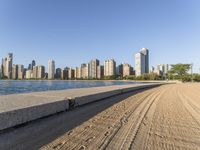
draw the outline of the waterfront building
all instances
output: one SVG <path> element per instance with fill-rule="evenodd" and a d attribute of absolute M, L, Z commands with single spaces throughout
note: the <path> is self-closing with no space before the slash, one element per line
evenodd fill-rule
<path fill-rule="evenodd" d="M 55 61 L 51 59 L 48 61 L 48 79 L 54 79 L 55 73 Z"/>
<path fill-rule="evenodd" d="M 30 70 L 26 70 L 26 74 L 25 78 L 28 79 L 32 79 L 33 77 L 33 72 L 32 74 L 33 71 L 29 69 Z"/>
<path fill-rule="evenodd" d="M 75 70 L 71 68 L 68 70 L 68 79 L 74 79 L 75 75 L 74 77 L 75 73 Z"/>
<path fill-rule="evenodd" d="M 103 79 L 104 75 L 104 66 L 99 66 L 101 65 L 97 66 L 97 79 Z"/>
<path fill-rule="evenodd" d="M 81 64 L 81 78 L 86 79 L 90 78 L 89 77 L 89 64 Z"/>
<path fill-rule="evenodd" d="M 120 76 L 123 76 L 123 64 L 121 64 L 117 66 L 116 70 L 116 74 Z"/>
<path fill-rule="evenodd" d="M 144 48 L 142 48 L 139 53 L 136 53 L 135 56 L 135 66 L 136 76 L 139 76 L 145 73 L 149 73 L 149 53 L 148 49 Z"/>
<path fill-rule="evenodd" d="M 169 70 L 169 65 L 167 64 L 160 64 L 157 66 L 157 70 L 161 73 L 158 75 L 165 76 L 166 76 Z"/>
<path fill-rule="evenodd" d="M 108 76 L 106 77 L 110 76 L 114 76 L 116 73 L 116 63 L 114 59 L 108 59 L 110 60 L 105 60 L 104 63 L 104 76 Z"/>
<path fill-rule="evenodd" d="M 9 79 L 13 78 L 12 77 L 12 72 L 13 58 L 13 54 L 12 53 L 8 53 L 8 55 L 3 61 L 3 73 L 4 77 L 8 78 Z"/>
<path fill-rule="evenodd" d="M 62 69 L 61 72 L 61 79 L 64 80 L 68 79 L 68 70 L 64 69 Z"/>
<path fill-rule="evenodd" d="M 132 69 L 131 65 L 127 64 L 123 64 L 123 77 L 131 75 L 133 69 Z"/>
<path fill-rule="evenodd" d="M 141 50 L 140 48 L 140 53 L 144 55 L 145 59 L 144 57 L 145 61 L 145 73 L 149 73 L 149 50 L 146 48 L 142 48 Z"/>
<path fill-rule="evenodd" d="M 145 73 L 145 56 L 143 54 L 139 53 L 138 53 L 136 54 L 135 55 L 135 66 L 136 76 L 139 76 Z"/>
<path fill-rule="evenodd" d="M 61 68 L 57 68 L 56 71 L 55 79 L 56 78 L 57 79 L 61 79 L 61 75 L 62 69 Z"/>
<path fill-rule="evenodd" d="M 37 74 L 38 70 L 38 67 L 37 66 L 33 66 L 33 78 L 36 79 L 37 79 L 37 78 L 38 72 Z"/>
<path fill-rule="evenodd" d="M 75 70 L 75 79 L 80 79 L 81 77 L 81 68 L 80 67 L 76 67 Z"/>
<path fill-rule="evenodd" d="M 12 79 L 16 80 L 17 78 L 18 80 L 18 65 L 13 64 L 12 69 Z"/>
<path fill-rule="evenodd" d="M 22 65 L 18 65 L 18 79 L 22 80 L 23 78 L 24 80 L 24 66 Z"/>
<path fill-rule="evenodd" d="M 37 66 L 38 69 L 37 70 L 37 78 L 40 79 L 46 78 L 45 77 L 45 67 L 41 65 Z"/>
<path fill-rule="evenodd" d="M 89 64 L 89 78 L 94 79 L 98 78 L 97 77 L 97 66 L 99 66 L 99 64 L 100 64 L 98 59 L 93 59 L 95 60 L 91 60 Z"/>

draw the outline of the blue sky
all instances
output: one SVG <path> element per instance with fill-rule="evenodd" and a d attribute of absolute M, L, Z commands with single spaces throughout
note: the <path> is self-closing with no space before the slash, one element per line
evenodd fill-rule
<path fill-rule="evenodd" d="M 81 63 L 86 62 L 93 58 L 98 58 L 102 64 L 104 59 L 113 58 L 119 63 L 129 63 L 134 66 L 134 55 L 140 48 L 145 47 L 150 50 L 150 64 L 155 65 L 165 63 L 173 64 L 174 63 L 189 63 L 194 62 L 195 70 L 199 72 L 200 64 L 200 0 L 107 0 L 0 0 L 0 58 L 4 57 L 9 52 L 14 52 L 14 63 L 27 65 L 34 58 L 37 64 L 42 64 L 46 66 L 49 58 L 56 60 L 56 67 L 63 67 L 67 66 L 71 67 L 80 66 Z"/>

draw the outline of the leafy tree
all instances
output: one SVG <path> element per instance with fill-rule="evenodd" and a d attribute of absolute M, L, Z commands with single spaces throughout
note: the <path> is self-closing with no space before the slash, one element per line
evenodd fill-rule
<path fill-rule="evenodd" d="M 192 76 L 188 74 L 188 72 L 191 68 L 191 64 L 175 64 L 170 66 L 172 67 L 171 70 L 170 69 L 168 73 L 169 73 L 169 78 L 171 79 L 182 80 L 182 82 L 188 82 L 192 80 Z"/>
<path fill-rule="evenodd" d="M 193 79 L 195 82 L 200 82 L 200 74 L 194 74 Z"/>
<path fill-rule="evenodd" d="M 171 70 L 168 72 L 172 74 L 177 74 L 179 76 L 186 75 L 190 69 L 191 68 L 191 64 L 175 64 L 170 66 L 172 67 Z"/>

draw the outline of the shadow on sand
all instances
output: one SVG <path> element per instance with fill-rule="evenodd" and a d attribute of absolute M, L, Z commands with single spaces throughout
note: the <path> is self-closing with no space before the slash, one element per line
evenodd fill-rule
<path fill-rule="evenodd" d="M 149 89 L 142 89 L 144 90 L 140 90 L 123 94 L 115 96 L 99 101 L 88 104 L 74 109 L 69 111 L 56 114 L 51 116 L 36 120 L 24 125 L 16 127 L 5 132 L 0 134 L 0 149 L 21 149 L 19 150 L 26 149 L 38 149 L 54 140 L 59 137 L 90 119 L 99 113 L 119 102 L 120 102 L 131 96 Z"/>

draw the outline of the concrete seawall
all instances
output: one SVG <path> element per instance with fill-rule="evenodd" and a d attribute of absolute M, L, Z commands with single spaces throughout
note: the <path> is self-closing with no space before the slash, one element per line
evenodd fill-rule
<path fill-rule="evenodd" d="M 0 130 L 2 130 L 16 126 L 31 121 L 60 112 L 65 111 L 71 108 L 83 105 L 103 99 L 124 93 L 142 89 L 149 88 L 162 85 L 158 83 L 153 83 L 151 84 L 141 84 L 121 85 L 109 86 L 89 88 L 75 89 L 64 90 L 54 91 L 38 92 L 23 94 L 6 95 L 0 96 Z"/>

